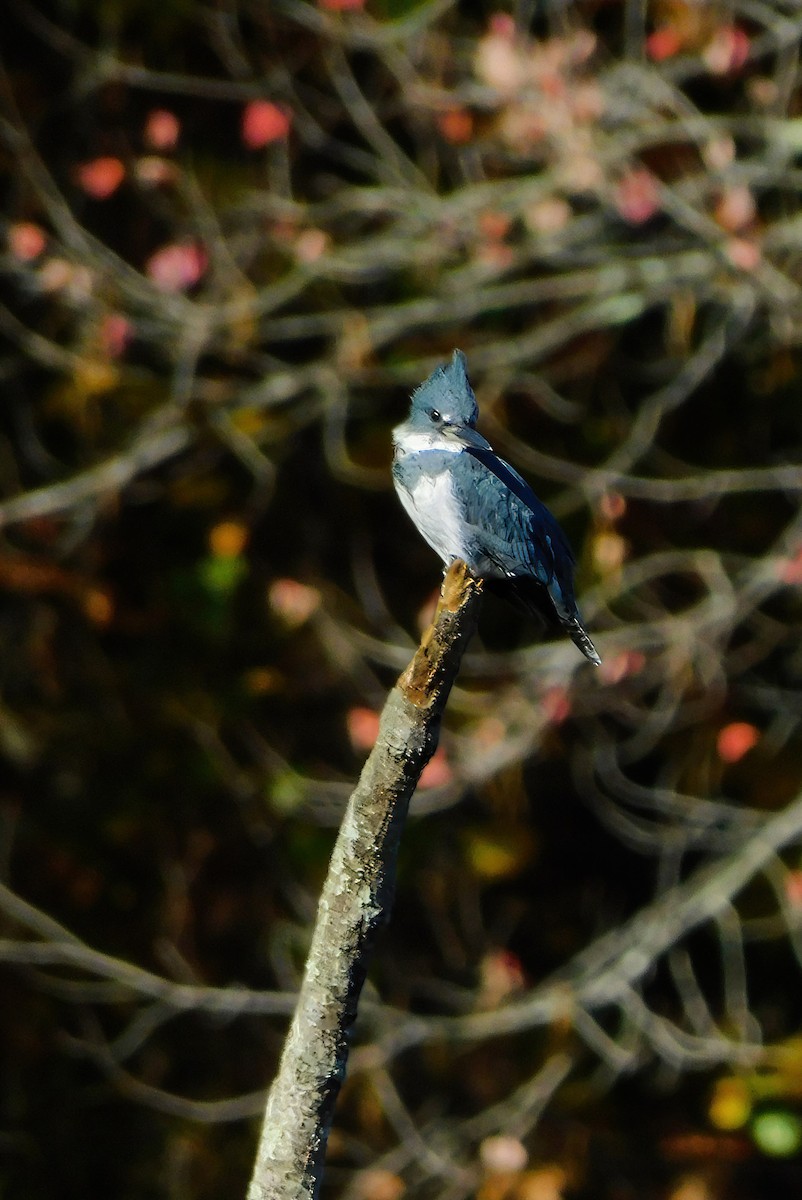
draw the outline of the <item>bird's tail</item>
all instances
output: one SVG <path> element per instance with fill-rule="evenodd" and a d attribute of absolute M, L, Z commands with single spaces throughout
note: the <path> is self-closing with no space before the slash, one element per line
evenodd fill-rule
<path fill-rule="evenodd" d="M 575 617 L 564 617 L 560 615 L 560 623 L 586 658 L 597 666 L 601 665 L 601 659 L 590 637 L 580 621 Z"/>
<path fill-rule="evenodd" d="M 515 576 L 502 579 L 486 578 L 487 589 L 502 595 L 524 612 L 552 626 L 560 626 L 570 637 L 586 658 L 596 665 L 601 665 L 601 659 L 591 639 L 578 616 L 575 604 L 572 599 L 572 609 L 568 609 L 559 592 L 556 598 L 552 591 L 538 581 L 526 576 Z"/>

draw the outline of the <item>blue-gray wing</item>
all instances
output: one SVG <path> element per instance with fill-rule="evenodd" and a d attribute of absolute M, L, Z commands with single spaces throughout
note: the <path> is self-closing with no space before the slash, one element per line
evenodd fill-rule
<path fill-rule="evenodd" d="M 470 446 L 463 458 L 467 468 L 469 463 L 472 478 L 463 493 L 465 519 L 475 530 L 487 557 L 496 564 L 500 572 L 510 577 L 531 576 L 548 589 L 557 609 L 567 615 L 575 612 L 573 585 L 574 557 L 569 544 L 557 521 L 524 480 L 511 466 L 488 449 Z"/>

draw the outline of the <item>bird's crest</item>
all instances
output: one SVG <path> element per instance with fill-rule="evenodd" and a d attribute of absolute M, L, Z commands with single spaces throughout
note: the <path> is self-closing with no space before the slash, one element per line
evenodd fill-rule
<path fill-rule="evenodd" d="M 467 375 L 467 362 L 464 353 L 458 349 L 454 351 L 450 364 L 439 366 L 412 394 L 412 412 L 433 409 L 440 413 L 447 423 L 473 427 L 478 417 L 478 405 Z"/>

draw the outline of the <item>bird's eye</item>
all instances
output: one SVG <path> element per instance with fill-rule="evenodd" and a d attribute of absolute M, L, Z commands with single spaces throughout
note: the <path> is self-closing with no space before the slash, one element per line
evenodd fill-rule
<path fill-rule="evenodd" d="M 441 418 L 441 414 L 438 410 L 434 409 L 430 409 L 429 414 L 430 418 L 434 421 L 439 421 Z"/>

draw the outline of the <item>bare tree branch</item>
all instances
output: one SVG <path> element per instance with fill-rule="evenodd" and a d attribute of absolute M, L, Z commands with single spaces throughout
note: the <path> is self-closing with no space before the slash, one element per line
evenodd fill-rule
<path fill-rule="evenodd" d="M 413 659 L 389 695 L 382 714 L 378 738 L 348 804 L 324 886 L 300 995 L 277 1075 L 268 1096 L 249 1200 L 286 1200 L 317 1196 L 331 1117 L 348 1058 L 347 1033 L 356 1016 L 357 1005 L 375 935 L 388 914 L 392 898 L 397 850 L 408 806 L 423 768 L 436 748 L 440 720 L 464 650 L 476 624 L 482 586 L 470 576 L 464 564 L 457 562 L 447 572 L 435 617 Z"/>

